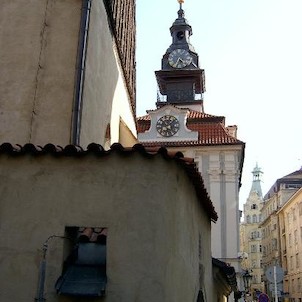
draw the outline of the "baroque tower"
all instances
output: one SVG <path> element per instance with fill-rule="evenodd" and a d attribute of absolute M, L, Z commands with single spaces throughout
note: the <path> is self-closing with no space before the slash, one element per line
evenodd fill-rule
<path fill-rule="evenodd" d="M 212 225 L 212 242 L 211 247 L 213 257 L 234 266 L 239 277 L 240 265 L 237 257 L 239 250 L 239 193 L 244 156 L 245 143 L 237 139 L 237 125 L 226 126 L 224 116 L 218 116 L 204 112 L 203 95 L 205 91 L 205 72 L 199 65 L 199 55 L 192 45 L 190 39 L 192 32 L 192 27 L 186 19 L 182 5 L 183 1 L 179 1 L 180 5 L 177 16 L 170 29 L 172 42 L 163 55 L 161 62 L 161 70 L 155 72 L 160 94 L 157 100 L 155 110 L 148 110 L 146 115 L 137 118 L 138 132 L 138 140 L 145 146 L 156 147 L 163 146 L 173 151 L 181 151 L 186 156 L 194 158 L 197 167 L 202 175 L 208 192 L 218 214 L 218 222 Z"/>
<path fill-rule="evenodd" d="M 244 256 L 242 262 L 242 268 L 248 271 L 252 276 L 250 292 L 255 296 L 257 291 L 264 292 L 264 284 L 262 280 L 263 271 L 262 266 L 262 236 L 260 226 L 262 219 L 261 214 L 261 210 L 263 206 L 263 198 L 261 184 L 261 176 L 263 173 L 257 163 L 252 172 L 253 178 L 251 189 L 243 210 L 244 216 L 244 221 L 240 224 L 241 242 L 241 252 Z"/>

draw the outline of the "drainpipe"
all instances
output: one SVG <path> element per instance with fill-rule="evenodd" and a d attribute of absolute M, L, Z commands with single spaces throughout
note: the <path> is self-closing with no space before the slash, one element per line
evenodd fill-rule
<path fill-rule="evenodd" d="M 87 46 L 89 26 L 91 6 L 91 0 L 83 0 L 82 5 L 82 9 L 80 29 L 77 59 L 77 70 L 75 90 L 74 97 L 74 104 L 72 122 L 72 144 L 79 145 L 80 141 L 81 120 L 82 116 L 83 94 L 84 86 L 85 70 L 87 51 Z"/>
<path fill-rule="evenodd" d="M 46 255 L 48 247 L 47 240 L 43 245 L 43 254 L 42 259 L 40 263 L 39 272 L 38 285 L 37 294 L 35 300 L 37 302 L 43 302 L 47 300 L 44 297 L 45 276 L 46 274 Z"/>
<path fill-rule="evenodd" d="M 46 300 L 44 293 L 45 284 L 46 270 L 46 259 L 49 241 L 53 239 L 54 238 L 66 239 L 71 240 L 69 237 L 54 235 L 50 235 L 52 236 L 49 236 L 45 242 L 44 242 L 42 251 L 43 251 L 42 257 L 39 268 L 38 284 L 37 291 L 36 295 L 35 302 L 45 302 Z"/>

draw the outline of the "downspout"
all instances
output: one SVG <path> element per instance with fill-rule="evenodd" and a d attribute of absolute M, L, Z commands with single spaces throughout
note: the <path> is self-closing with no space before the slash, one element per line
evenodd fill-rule
<path fill-rule="evenodd" d="M 76 80 L 74 96 L 74 103 L 72 121 L 72 132 L 71 143 L 75 145 L 80 145 L 80 140 L 81 122 L 82 116 L 83 96 L 85 73 L 85 69 L 87 53 L 87 46 L 89 27 L 91 4 L 92 0 L 83 0 L 82 5 L 82 10 L 80 27 L 77 60 L 76 66 L 77 68 Z"/>
<path fill-rule="evenodd" d="M 46 259 L 49 242 L 51 239 L 56 238 L 72 240 L 68 237 L 55 235 L 50 235 L 52 236 L 49 236 L 45 242 L 44 242 L 42 250 L 43 252 L 42 257 L 39 268 L 38 285 L 35 301 L 36 302 L 44 302 L 46 301 L 45 294 L 45 290 L 46 270 Z"/>

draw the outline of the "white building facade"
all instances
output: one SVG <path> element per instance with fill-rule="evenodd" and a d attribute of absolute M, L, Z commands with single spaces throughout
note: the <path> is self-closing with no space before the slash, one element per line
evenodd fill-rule
<path fill-rule="evenodd" d="M 203 100 L 202 96 L 205 91 L 205 85 L 204 70 L 199 67 L 198 60 L 198 55 L 191 44 L 189 39 L 192 33 L 192 28 L 184 17 L 184 12 L 181 4 L 177 18 L 170 29 L 172 39 L 172 43 L 162 58 L 162 69 L 155 72 L 159 88 L 159 95 L 155 110 L 148 110 L 147 115 L 137 118 L 138 132 L 138 140 L 144 145 L 150 147 L 164 146 L 171 151 L 181 151 L 185 156 L 194 158 L 196 164 L 203 177 L 205 185 L 216 210 L 218 214 L 218 222 L 212 225 L 212 256 L 234 267 L 239 276 L 240 268 L 238 256 L 239 248 L 239 224 L 240 220 L 239 203 L 239 193 L 244 156 L 245 144 L 237 138 L 237 126 L 226 126 L 225 117 L 208 114 L 204 112 Z"/>

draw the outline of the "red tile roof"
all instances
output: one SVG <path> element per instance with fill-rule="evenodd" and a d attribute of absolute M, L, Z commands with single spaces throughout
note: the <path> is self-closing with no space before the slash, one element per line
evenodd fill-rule
<path fill-rule="evenodd" d="M 193 131 L 198 131 L 198 141 L 179 141 L 161 142 L 157 141 L 149 142 L 141 142 L 146 146 L 155 146 L 180 147 L 218 145 L 230 145 L 245 144 L 239 140 L 235 137 L 230 134 L 225 126 L 225 117 L 221 116 L 216 116 L 192 110 L 188 109 L 187 124 L 187 128 Z M 145 115 L 137 118 L 137 127 L 138 133 L 142 133 L 148 130 L 151 126 L 151 122 L 150 115 Z"/>
<path fill-rule="evenodd" d="M 12 156 L 22 156 L 28 154 L 35 156 L 39 156 L 47 154 L 53 154 L 58 158 L 61 156 L 73 156 L 82 157 L 88 154 L 94 153 L 98 156 L 107 156 L 115 152 L 122 154 L 129 154 L 140 153 L 146 158 L 152 158 L 156 156 L 161 156 L 166 159 L 174 161 L 184 169 L 190 180 L 195 188 L 196 193 L 200 203 L 212 221 L 216 222 L 218 218 L 217 214 L 205 188 L 201 174 L 198 171 L 193 159 L 184 157 L 182 153 L 170 151 L 163 147 L 145 147 L 141 144 L 137 144 L 132 147 L 125 148 L 120 144 L 113 144 L 109 150 L 105 150 L 101 145 L 93 143 L 88 146 L 86 150 L 78 146 L 72 145 L 68 145 L 64 147 L 48 144 L 43 147 L 30 144 L 25 144 L 24 146 L 18 145 L 13 145 L 9 143 L 4 143 L 0 145 L 0 156 L 4 154 Z"/>

